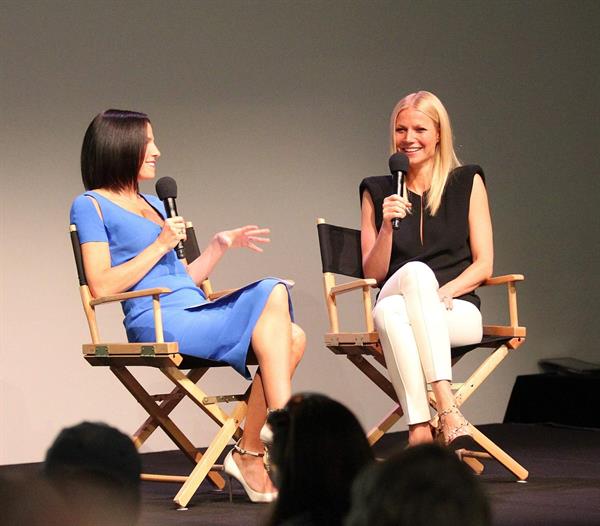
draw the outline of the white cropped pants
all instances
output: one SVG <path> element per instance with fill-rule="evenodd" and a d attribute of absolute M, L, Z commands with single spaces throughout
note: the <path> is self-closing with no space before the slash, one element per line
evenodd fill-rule
<path fill-rule="evenodd" d="M 409 262 L 399 269 L 383 286 L 373 312 L 375 325 L 379 333 L 386 363 L 390 378 L 410 424 L 425 422 L 431 418 L 427 395 L 427 383 L 452 379 L 450 347 L 479 343 L 482 337 L 482 320 L 480 312 L 472 303 L 462 300 L 453 300 L 453 309 L 447 310 L 438 295 L 438 283 L 433 272 L 426 264 L 419 262 Z"/>

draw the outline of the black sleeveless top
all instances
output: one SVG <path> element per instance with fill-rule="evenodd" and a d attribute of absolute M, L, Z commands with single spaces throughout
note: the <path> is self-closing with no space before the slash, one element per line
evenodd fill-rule
<path fill-rule="evenodd" d="M 459 276 L 473 261 L 470 246 L 468 215 L 474 175 L 479 174 L 485 182 L 482 168 L 477 165 L 466 165 L 454 169 L 449 175 L 438 212 L 432 217 L 425 205 L 426 192 L 422 197 L 408 190 L 408 198 L 412 205 L 412 213 L 400 221 L 400 228 L 393 233 L 392 250 L 388 272 L 384 283 L 403 265 L 411 261 L 419 261 L 427 264 L 434 272 L 440 287 Z M 364 190 L 368 191 L 374 203 L 376 229 L 380 230 L 383 219 L 382 206 L 383 200 L 394 192 L 391 176 L 366 177 L 361 183 L 359 190 L 361 202 Z M 457 298 L 473 303 L 479 309 L 481 300 L 473 291 Z M 420 225 L 423 213 L 423 244 L 420 235 Z"/>

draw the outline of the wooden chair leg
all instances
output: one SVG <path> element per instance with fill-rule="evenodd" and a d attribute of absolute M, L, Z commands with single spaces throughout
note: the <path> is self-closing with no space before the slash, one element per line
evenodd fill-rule
<path fill-rule="evenodd" d="M 370 445 L 374 444 L 404 415 L 403 410 L 399 403 L 395 391 L 391 382 L 368 361 L 363 356 L 359 355 L 350 354 L 346 357 L 387 395 L 396 403 L 392 410 L 377 424 L 368 432 L 367 437 Z"/>
<path fill-rule="evenodd" d="M 474 425 L 469 425 L 475 441 L 484 449 L 486 453 L 474 452 L 465 452 L 461 458 L 478 474 L 483 472 L 484 467 L 478 458 L 492 458 L 496 460 L 520 480 L 526 480 L 528 476 L 528 471 L 482 433 Z M 491 354 L 455 392 L 456 406 L 460 407 L 477 389 L 508 355 L 509 349 L 507 345 L 501 345 Z M 436 402 L 432 392 L 429 392 L 429 403 L 436 410 Z M 431 421 L 436 425 L 438 418 L 436 414 Z"/>
<path fill-rule="evenodd" d="M 480 461 L 475 458 L 466 456 L 464 456 L 461 460 L 470 467 L 475 474 L 480 475 L 483 473 L 484 469 L 484 465 Z"/>
<path fill-rule="evenodd" d="M 458 407 L 460 407 L 475 391 L 506 357 L 509 351 L 507 345 L 501 345 L 477 368 L 455 393 L 455 399 Z"/>
<path fill-rule="evenodd" d="M 399 405 L 399 402 L 395 391 L 391 382 L 368 361 L 362 355 L 347 355 L 347 358 L 373 382 L 390 398 Z M 401 407 L 400 409 L 400 417 L 403 413 Z"/>
<path fill-rule="evenodd" d="M 474 439 L 487 453 L 501 464 L 509 471 L 513 473 L 519 480 L 526 480 L 529 474 L 527 470 L 517 462 L 509 455 L 471 424 L 470 429 Z"/>
<path fill-rule="evenodd" d="M 135 445 L 139 449 L 141 446 L 157 428 L 158 424 L 154 418 L 150 416 L 145 420 L 132 436 Z M 178 384 L 172 390 L 158 405 L 166 414 L 170 414 L 175 407 L 185 398 L 185 393 Z M 208 368 L 191 369 L 186 376 L 195 383 L 208 371 Z"/>
<path fill-rule="evenodd" d="M 219 404 L 207 404 L 203 401 L 208 396 L 202 389 L 193 382 L 180 370 L 175 367 L 161 368 L 161 371 L 176 384 L 180 386 L 185 391 L 189 398 L 217 424 L 222 425 L 232 417 L 217 405 Z M 250 387 L 245 394 L 247 399 Z"/>
<path fill-rule="evenodd" d="M 175 497 L 174 502 L 181 507 L 186 507 L 190 500 L 206 476 L 211 474 L 210 470 L 233 436 L 241 421 L 245 416 L 248 408 L 244 401 L 237 404 L 230 418 L 225 421 L 203 456 L 202 460 L 197 464 Z"/>
<path fill-rule="evenodd" d="M 374 427 L 368 432 L 367 437 L 368 441 L 371 446 L 375 444 L 403 415 L 403 410 L 399 405 L 395 405 L 393 409 Z"/>
<path fill-rule="evenodd" d="M 126 388 L 129 391 L 179 448 L 193 463 L 197 464 L 201 461 L 203 456 L 185 435 L 159 406 L 155 403 L 153 399 L 129 371 L 124 367 L 111 367 L 112 371 Z M 225 481 L 218 473 L 211 471 L 208 475 L 210 479 L 219 489 L 223 489 L 225 485 Z"/>

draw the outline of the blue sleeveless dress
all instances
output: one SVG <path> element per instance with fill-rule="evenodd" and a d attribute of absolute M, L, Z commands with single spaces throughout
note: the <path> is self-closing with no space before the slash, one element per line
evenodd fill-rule
<path fill-rule="evenodd" d="M 161 296 L 161 306 L 165 341 L 178 341 L 180 354 L 227 363 L 246 378 L 251 379 L 246 362 L 254 327 L 274 286 L 285 282 L 276 278 L 266 278 L 250 284 L 227 296 L 214 301 L 207 300 L 201 289 L 195 284 L 172 249 L 137 283 L 129 291 L 157 287 L 168 287 L 172 292 Z M 77 197 L 71 207 L 70 222 L 76 225 L 81 243 L 94 242 L 108 242 L 112 266 L 117 266 L 132 259 L 154 241 L 161 232 L 161 227 L 152 221 L 128 211 L 96 192 L 90 191 Z M 152 298 L 134 298 L 121 303 L 125 315 L 124 324 L 129 342 L 146 342 L 155 340 Z M 166 215 L 163 203 L 155 196 L 142 194 L 143 198 L 165 219 Z M 94 198 L 100 207 L 102 219 L 98 214 L 93 202 L 88 196 Z M 289 308 L 293 320 L 293 311 L 290 299 Z"/>

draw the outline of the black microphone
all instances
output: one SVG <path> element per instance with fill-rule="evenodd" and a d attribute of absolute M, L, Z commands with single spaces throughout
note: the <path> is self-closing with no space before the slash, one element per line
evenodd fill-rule
<path fill-rule="evenodd" d="M 166 211 L 167 217 L 173 217 L 178 215 L 175 198 L 177 197 L 177 183 L 172 177 L 162 177 L 156 182 L 155 187 L 158 198 L 163 201 Z M 175 248 L 178 259 L 185 259 L 185 253 L 183 241 L 180 241 Z"/>
<path fill-rule="evenodd" d="M 395 152 L 389 159 L 389 167 L 392 177 L 393 187 L 398 195 L 403 196 L 404 192 L 404 179 L 409 167 L 409 159 L 403 152 Z M 400 227 L 400 218 L 394 218 L 392 221 L 392 227 L 395 231 Z"/>

